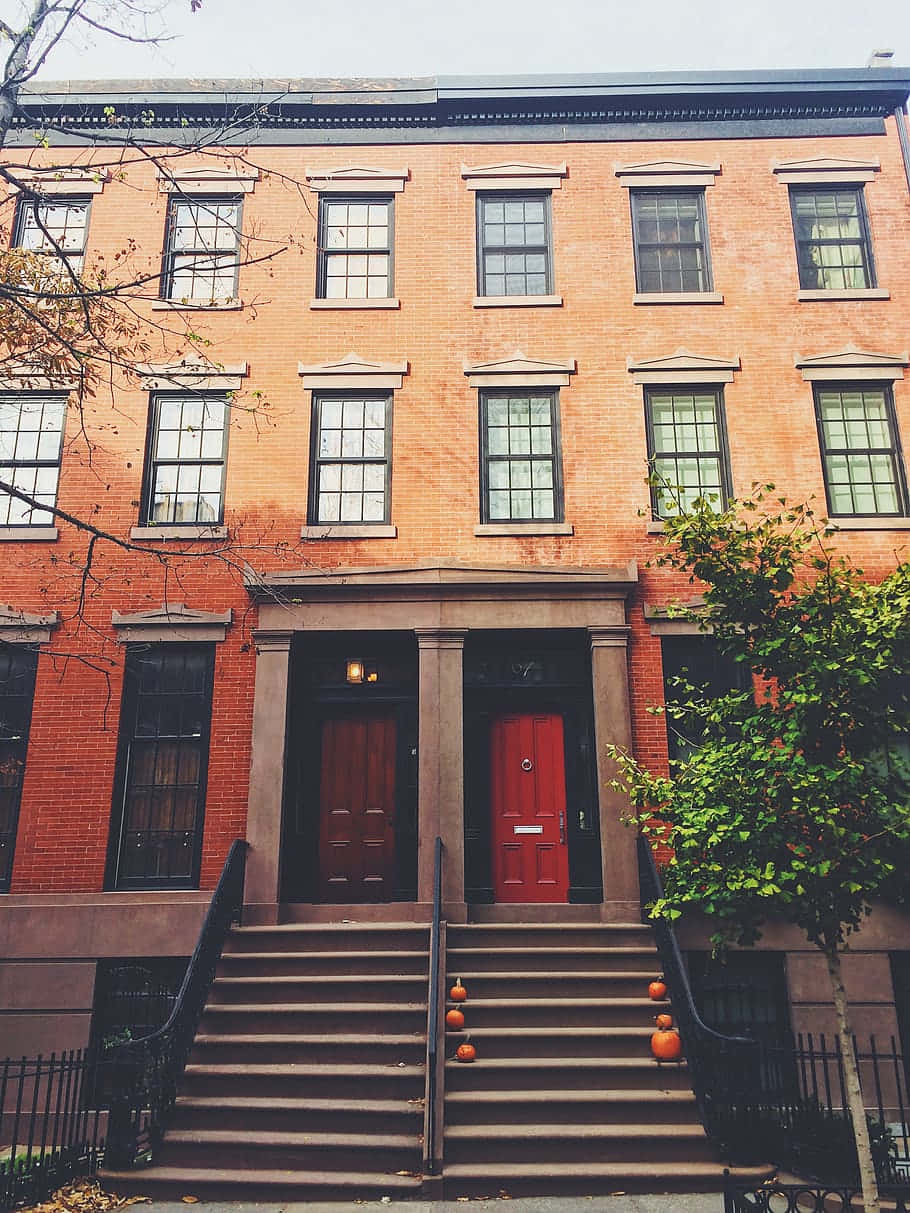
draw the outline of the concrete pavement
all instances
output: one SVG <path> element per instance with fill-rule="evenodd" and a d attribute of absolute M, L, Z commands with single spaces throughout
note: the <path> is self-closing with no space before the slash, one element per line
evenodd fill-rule
<path fill-rule="evenodd" d="M 406 1202 L 373 1200 L 365 1201 L 263 1203 L 243 1202 L 198 1201 L 199 1213 L 349 1213 L 473 1213 L 599 1213 L 723 1213 L 723 1196 L 719 1193 L 619 1194 L 605 1196 L 567 1197 L 537 1197 Z M 181 1202 L 151 1201 L 150 1213 L 187 1213 L 192 1206 Z"/>

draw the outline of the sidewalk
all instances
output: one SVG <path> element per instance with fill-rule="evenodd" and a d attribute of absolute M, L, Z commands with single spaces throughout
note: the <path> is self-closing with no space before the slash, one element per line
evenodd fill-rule
<path fill-rule="evenodd" d="M 350 1213 L 355 1210 L 359 1213 L 723 1213 L 723 1195 L 717 1192 L 696 1194 L 639 1194 L 575 1197 L 530 1197 L 507 1199 L 424 1201 L 377 1201 L 274 1203 L 198 1201 L 199 1213 Z M 135 1213 L 148 1208 L 150 1213 L 188 1213 L 194 1206 L 180 1202 L 152 1201 L 150 1205 L 136 1206 Z"/>

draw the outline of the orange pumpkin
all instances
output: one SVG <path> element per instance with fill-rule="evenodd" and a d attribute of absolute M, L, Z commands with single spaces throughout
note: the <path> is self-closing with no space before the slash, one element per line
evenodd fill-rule
<path fill-rule="evenodd" d="M 467 996 L 467 992 L 459 977 L 449 991 L 449 996 L 452 1001 L 457 1002 L 462 1002 L 466 1000 Z"/>
<path fill-rule="evenodd" d="M 453 1008 L 447 1012 L 445 1019 L 446 1024 L 449 1029 L 455 1030 L 462 1029 L 465 1024 L 465 1016 L 459 1009 Z"/>
<path fill-rule="evenodd" d="M 461 1062 L 473 1062 L 476 1056 L 476 1052 L 475 1048 L 472 1044 L 465 1042 L 458 1047 L 456 1051 L 457 1060 Z"/>
<path fill-rule="evenodd" d="M 665 1013 L 655 1016 L 656 1029 L 664 1031 L 673 1027 L 673 1019 L 672 1015 Z"/>
<path fill-rule="evenodd" d="M 651 1036 L 651 1047 L 654 1057 L 659 1061 L 678 1061 L 681 1056 L 681 1041 L 678 1033 L 674 1030 L 658 1030 Z"/>
<path fill-rule="evenodd" d="M 658 1001 L 664 999 L 668 990 L 662 979 L 657 979 L 649 984 L 648 989 L 649 997 L 653 1000 Z"/>

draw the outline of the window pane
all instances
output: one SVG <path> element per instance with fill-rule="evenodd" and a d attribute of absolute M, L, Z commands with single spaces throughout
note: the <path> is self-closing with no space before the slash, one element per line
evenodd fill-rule
<path fill-rule="evenodd" d="M 556 482 L 555 398 L 551 395 L 516 394 L 484 397 L 482 415 L 485 422 L 486 482 L 485 506 L 487 518 L 491 520 L 556 519 L 558 504 L 553 488 Z"/>

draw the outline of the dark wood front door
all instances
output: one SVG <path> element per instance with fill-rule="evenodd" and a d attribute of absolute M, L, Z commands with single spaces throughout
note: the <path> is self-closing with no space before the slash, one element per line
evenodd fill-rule
<path fill-rule="evenodd" d="M 391 899 L 395 889 L 395 829 L 397 728 L 393 711 L 378 709 L 324 720 L 322 727 L 320 778 L 319 881 L 320 899 L 331 903 L 380 902 Z"/>
<path fill-rule="evenodd" d="M 497 902 L 527 903 L 567 901 L 569 885 L 568 849 L 566 842 L 566 791 L 563 722 L 561 715 L 542 713 L 500 715 L 491 722 L 490 755 L 493 890 Z"/>

